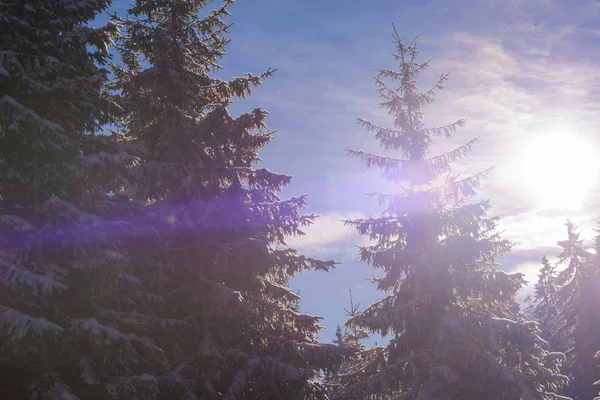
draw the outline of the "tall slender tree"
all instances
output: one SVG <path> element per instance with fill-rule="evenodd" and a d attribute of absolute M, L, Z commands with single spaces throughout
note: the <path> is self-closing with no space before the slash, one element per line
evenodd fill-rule
<path fill-rule="evenodd" d="M 576 399 L 586 399 L 593 398 L 598 391 L 593 385 L 598 378 L 597 363 L 594 356 L 600 346 L 600 340 L 598 334 L 600 330 L 600 315 L 598 311 L 600 279 L 595 258 L 589 250 L 584 246 L 576 227 L 572 222 L 568 221 L 566 225 L 567 229 L 567 239 L 557 242 L 562 249 L 558 262 L 565 266 L 558 275 L 556 281 L 559 286 L 556 296 L 556 301 L 558 312 L 553 322 L 553 333 L 552 340 L 567 356 L 567 362 L 564 367 L 564 372 L 572 378 L 570 383 L 564 393 Z"/>
<path fill-rule="evenodd" d="M 348 150 L 367 164 L 382 169 L 385 178 L 400 185 L 400 194 L 379 195 L 386 208 L 381 217 L 347 221 L 373 242 L 360 250 L 361 260 L 384 272 L 377 287 L 388 294 L 347 322 L 348 326 L 358 326 L 391 338 L 387 346 L 366 350 L 361 356 L 363 361 L 345 376 L 345 392 L 339 398 L 350 399 L 384 398 L 389 399 L 557 399 L 554 393 L 566 380 L 558 372 L 561 356 L 547 352 L 535 324 L 516 319 L 514 296 L 524 282 L 522 274 L 507 274 L 499 270 L 494 258 L 510 250 L 511 245 L 496 232 L 498 218 L 485 216 L 491 205 L 488 200 L 471 200 L 485 172 L 464 178 L 452 173 L 451 163 L 466 155 L 476 142 L 476 138 L 451 151 L 438 155 L 430 155 L 431 147 L 436 137 L 448 137 L 466 121 L 459 120 L 447 126 L 427 128 L 423 121 L 423 108 L 433 102 L 437 91 L 442 90 L 448 75 L 443 75 L 430 89 L 422 92 L 417 88 L 417 79 L 429 66 L 429 62 L 418 62 L 416 42 L 407 43 L 396 34 L 394 40 L 397 51 L 393 58 L 399 63 L 399 70 L 380 69 L 376 78 L 382 106 L 394 120 L 393 128 L 381 127 L 361 118 L 359 123 L 374 134 L 383 149 L 399 153 L 399 157 L 376 155 L 357 150 Z"/>
<path fill-rule="evenodd" d="M 539 323 L 541 331 L 541 336 L 546 340 L 551 340 L 551 324 L 557 314 L 556 294 L 557 290 L 557 286 L 556 282 L 557 274 L 556 267 L 550 263 L 545 254 L 540 261 L 542 265 L 538 274 L 538 279 L 535 285 L 535 292 L 531 302 L 530 307 L 527 313 L 532 318 Z"/>
<path fill-rule="evenodd" d="M 346 327 L 342 328 L 339 324 L 336 329 L 335 337 L 333 343 L 342 348 L 358 352 L 363 351 L 367 348 L 364 342 L 369 339 L 369 334 L 366 330 L 356 326 Z M 328 390 L 328 395 L 334 398 L 342 394 L 344 389 L 344 381 L 342 377 L 355 368 L 355 364 L 361 360 L 353 354 L 338 365 L 327 375 L 325 380 Z M 360 313 L 360 304 L 354 303 L 351 292 L 349 290 L 350 300 L 350 304 L 348 309 L 344 309 L 345 314 L 348 318 L 352 318 L 356 316 Z"/>
<path fill-rule="evenodd" d="M 200 398 L 247 399 L 283 398 L 290 399 L 324 399 L 326 395 L 319 378 L 322 370 L 330 369 L 340 361 L 345 349 L 318 343 L 319 318 L 299 311 L 300 298 L 287 287 L 288 278 L 304 269 L 328 270 L 335 264 L 301 256 L 284 244 L 288 235 L 302 234 L 301 228 L 313 222 L 314 216 L 299 214 L 306 201 L 305 196 L 282 200 L 278 192 L 291 181 L 291 177 L 254 166 L 260 160 L 258 151 L 271 140 L 273 132 L 266 128 L 267 112 L 259 108 L 235 117 L 230 115 L 229 107 L 234 99 L 247 96 L 271 71 L 256 76 L 251 74 L 226 81 L 212 77 L 229 41 L 225 18 L 233 1 L 225 0 L 215 10 L 205 11 L 206 1 L 172 0 L 135 0 L 126 19 L 113 18 L 123 33 L 117 44 L 124 64 L 114 66 L 115 81 L 111 88 L 123 111 L 122 128 L 125 148 L 140 160 L 129 172 L 129 183 L 122 193 L 144 207 L 144 222 L 160 233 L 166 260 L 164 296 L 171 309 L 170 315 L 187 326 L 166 351 L 174 392 Z M 147 377 L 136 378 L 142 383 Z"/>

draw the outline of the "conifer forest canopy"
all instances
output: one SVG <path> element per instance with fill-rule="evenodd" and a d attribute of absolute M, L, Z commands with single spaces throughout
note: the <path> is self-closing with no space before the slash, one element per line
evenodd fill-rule
<path fill-rule="evenodd" d="M 514 2 L 464 5 L 469 2 L 430 0 L 414 5 L 392 2 L 301 2 L 256 0 L 0 0 L 0 400 L 178 400 L 565 400 L 600 399 L 600 229 L 595 231 L 598 159 L 593 89 L 578 79 L 596 80 L 596 66 L 568 40 L 583 41 L 588 28 L 546 29 L 546 22 L 530 25 L 517 18 L 589 18 L 593 13 L 587 0 Z M 477 33 L 516 18 L 499 39 Z M 579 125 L 568 127 L 565 108 Z M 530 34 L 512 42 L 512 33 Z M 362 29 L 348 27 L 360 19 Z"/>

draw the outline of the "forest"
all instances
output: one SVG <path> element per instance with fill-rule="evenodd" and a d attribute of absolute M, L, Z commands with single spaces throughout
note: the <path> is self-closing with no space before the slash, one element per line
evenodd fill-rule
<path fill-rule="evenodd" d="M 0 399 L 59 400 L 257 400 L 261 399 L 320 400 L 583 400 L 600 399 L 600 245 L 600 230 L 589 236 L 567 212 L 561 214 L 564 236 L 555 238 L 556 254 L 537 253 L 534 280 L 504 265 L 514 246 L 494 206 L 498 191 L 481 190 L 498 167 L 487 162 L 465 165 L 484 140 L 479 136 L 455 138 L 471 121 L 433 108 L 453 89 L 451 68 L 420 52 L 421 42 L 390 21 L 378 50 L 394 68 L 373 65 L 377 118 L 354 116 L 366 142 L 361 148 L 341 141 L 334 146 L 363 168 L 375 171 L 392 191 L 378 193 L 376 187 L 349 187 L 347 196 L 368 198 L 380 206 L 377 215 L 363 214 L 340 221 L 362 240 L 347 246 L 376 290 L 376 302 L 362 306 L 352 299 L 338 312 L 340 325 L 306 311 L 304 301 L 327 304 L 308 289 L 296 290 L 292 283 L 300 274 L 310 286 L 332 273 L 343 274 L 346 262 L 295 249 L 298 238 L 312 236 L 320 215 L 308 211 L 312 194 L 289 195 L 294 179 L 284 171 L 273 171 L 261 157 L 279 134 L 266 120 L 277 118 L 261 107 L 244 109 L 247 99 L 285 70 L 265 58 L 264 68 L 235 77 L 220 62 L 238 39 L 229 21 L 236 11 L 233 0 L 131 0 L 116 12 L 110 0 L 0 0 Z M 446 124 L 429 124 L 429 109 Z M 332 340 L 322 340 L 325 326 L 332 330 Z M 371 84 L 373 75 L 355 77 Z M 298 158 L 315 161 L 299 150 Z M 347 293 L 351 286 L 330 289 Z M 280 103 L 293 93 L 281 93 Z"/>

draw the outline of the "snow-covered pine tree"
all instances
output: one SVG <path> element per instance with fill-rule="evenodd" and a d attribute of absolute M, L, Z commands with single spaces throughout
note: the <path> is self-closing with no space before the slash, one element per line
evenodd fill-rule
<path fill-rule="evenodd" d="M 85 24 L 107 7 L 109 0 L 32 0 L 0 2 L 0 219 L 0 368 L 1 384 L 0 397 L 8 399 L 95 399 L 105 397 L 105 392 L 133 376 L 148 373 L 159 375 L 169 367 L 164 353 L 148 336 L 151 328 L 162 323 L 153 311 L 161 299 L 149 292 L 161 260 L 155 254 L 157 233 L 125 221 L 104 219 L 92 211 L 122 208 L 117 197 L 112 195 L 124 182 L 124 170 L 136 160 L 124 152 L 110 153 L 119 146 L 110 137 L 94 137 L 94 130 L 111 118 L 112 106 L 101 91 L 107 77 L 103 66 L 108 56 L 107 48 L 113 25 L 92 30 Z"/>
<path fill-rule="evenodd" d="M 371 166 L 382 168 L 385 178 L 400 185 L 401 193 L 379 197 L 388 206 L 381 217 L 347 221 L 362 234 L 369 236 L 373 244 L 362 247 L 360 253 L 363 261 L 383 270 L 384 274 L 378 281 L 378 289 L 390 293 L 347 322 L 391 338 L 386 346 L 367 350 L 361 355 L 362 361 L 344 377 L 345 391 L 341 399 L 543 399 L 557 398 L 554 393 L 566 380 L 559 374 L 560 356 L 546 351 L 535 323 L 519 321 L 514 314 L 514 295 L 524 282 L 521 274 L 507 274 L 499 270 L 494 258 L 510 250 L 510 244 L 500 238 L 496 230 L 498 218 L 485 216 L 491 205 L 488 200 L 470 200 L 484 174 L 461 178 L 451 173 L 451 163 L 468 153 L 477 140 L 472 140 L 450 152 L 432 156 L 429 151 L 435 137 L 448 137 L 466 121 L 460 120 L 444 127 L 426 128 L 421 117 L 423 108 L 434 101 L 435 93 L 443 87 L 448 75 L 443 75 L 428 91 L 419 92 L 416 78 L 429 67 L 429 62 L 418 63 L 416 43 L 406 43 L 395 34 L 399 70 L 380 69 L 376 80 L 383 107 L 394 120 L 394 128 L 383 128 L 360 118 L 359 123 L 371 131 L 384 149 L 399 153 L 400 157 L 380 156 L 356 150 L 348 150 Z"/>
<path fill-rule="evenodd" d="M 339 324 L 336 329 L 335 337 L 332 342 L 341 348 L 356 352 L 345 359 L 327 374 L 325 381 L 329 396 L 334 398 L 343 393 L 343 380 L 339 377 L 345 375 L 355 367 L 354 364 L 360 360 L 354 356 L 367 348 L 364 342 L 369 339 L 369 334 L 366 330 L 356 326 L 346 327 L 342 328 Z M 349 290 L 350 300 L 350 304 L 348 309 L 344 309 L 345 314 L 348 318 L 352 318 L 356 316 L 360 313 L 360 304 L 354 303 L 351 292 Z"/>
<path fill-rule="evenodd" d="M 0 177 L 2 192 L 2 212 L 12 212 L 38 205 L 52 196 L 73 197 L 81 191 L 75 176 L 79 168 L 71 164 L 81 151 L 82 131 L 93 132 L 108 119 L 109 104 L 98 95 L 106 77 L 103 69 L 99 68 L 106 60 L 109 28 L 91 29 L 81 25 L 108 6 L 108 0 L 92 0 L 86 1 L 64 0 L 53 1 L 35 0 L 26 2 L 0 1 L 0 80 L 2 91 L 0 102 L 0 115 L 2 119 L 2 144 L 0 152 L 4 172 Z"/>
<path fill-rule="evenodd" d="M 538 279 L 535 285 L 535 290 L 534 295 L 531 299 L 531 305 L 527 312 L 528 316 L 534 319 L 538 323 L 541 330 L 541 337 L 547 340 L 551 340 L 551 324 L 557 314 L 556 306 L 556 297 L 557 287 L 556 282 L 557 274 L 556 267 L 550 263 L 545 254 L 540 261 L 542 265 L 538 274 Z"/>
<path fill-rule="evenodd" d="M 567 229 L 567 239 L 557 242 L 562 249 L 558 262 L 566 267 L 560 271 L 556 279 L 559 288 L 556 294 L 556 301 L 558 312 L 552 324 L 552 342 L 556 344 L 560 351 L 564 351 L 567 357 L 563 370 L 572 380 L 563 393 L 577 400 L 593 398 L 597 393 L 597 389 L 593 385 L 599 378 L 597 360 L 593 357 L 600 347 L 600 314 L 598 310 L 600 287 L 600 279 L 597 261 L 588 249 L 584 246 L 576 227 L 572 222 L 568 221 L 566 225 Z"/>
<path fill-rule="evenodd" d="M 286 236 L 302 233 L 301 228 L 311 223 L 315 216 L 299 214 L 306 201 L 305 196 L 281 200 L 278 192 L 291 181 L 292 177 L 253 167 L 259 159 L 258 151 L 272 139 L 272 133 L 265 126 L 267 112 L 259 108 L 233 118 L 228 111 L 232 101 L 250 94 L 252 88 L 271 75 L 271 70 L 258 76 L 251 74 L 225 81 L 213 76 L 229 42 L 225 20 L 233 1 L 221 1 L 219 8 L 206 11 L 206 1 L 172 0 L 138 0 L 133 2 L 126 19 L 113 18 L 123 33 L 117 44 L 124 64 L 114 66 L 115 80 L 111 88 L 123 110 L 122 130 L 127 142 L 123 145 L 139 158 L 139 162 L 131 171 L 131 183 L 122 193 L 144 207 L 148 223 L 160 233 L 168 262 L 166 299 L 172 307 L 172 316 L 190 325 L 190 330 L 171 341 L 173 349 L 167 352 L 172 374 L 180 378 L 172 381 L 175 394 L 160 391 L 167 398 L 272 399 L 325 399 L 324 387 L 319 381 L 320 372 L 336 365 L 346 351 L 332 344 L 320 344 L 315 337 L 320 328 L 319 318 L 299 311 L 299 298 L 286 284 L 292 275 L 305 269 L 327 270 L 335 264 L 301 256 L 284 244 Z"/>

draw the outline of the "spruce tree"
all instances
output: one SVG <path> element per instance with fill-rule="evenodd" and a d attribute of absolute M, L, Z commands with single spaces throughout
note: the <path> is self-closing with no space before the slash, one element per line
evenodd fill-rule
<path fill-rule="evenodd" d="M 511 245 L 497 234 L 498 217 L 486 217 L 491 202 L 473 198 L 484 173 L 462 178 L 452 172 L 451 163 L 467 154 L 476 140 L 445 153 L 431 156 L 430 151 L 435 138 L 448 137 L 466 122 L 462 119 L 446 126 L 428 129 L 423 121 L 423 108 L 434 101 L 436 92 L 442 89 L 448 75 L 443 75 L 430 89 L 422 92 L 417 88 L 417 79 L 429 66 L 429 62 L 417 62 L 417 44 L 404 42 L 396 33 L 394 39 L 397 51 L 393 58 L 399 63 L 399 70 L 380 69 L 376 78 L 382 106 L 394 120 L 393 128 L 383 128 L 361 118 L 359 123 L 373 133 L 385 151 L 399 153 L 399 157 L 376 155 L 357 150 L 348 150 L 368 165 L 382 169 L 384 178 L 399 185 L 401 193 L 379 196 L 386 208 L 380 217 L 353 220 L 347 222 L 373 242 L 360 249 L 361 260 L 383 271 L 383 276 L 377 280 L 378 288 L 388 294 L 348 321 L 348 326 L 356 326 L 391 337 L 386 346 L 366 350 L 361 355 L 361 362 L 343 378 L 346 384 L 342 399 L 551 399 L 565 380 L 558 372 L 561 356 L 547 351 L 535 323 L 521 321 L 516 316 L 514 296 L 524 283 L 522 274 L 508 274 L 499 270 L 494 258 L 509 251 Z"/>
<path fill-rule="evenodd" d="M 538 279 L 535 285 L 535 292 L 530 305 L 530 309 L 526 313 L 538 323 L 541 330 L 541 336 L 546 340 L 551 340 L 551 324 L 557 314 L 556 307 L 556 297 L 557 287 L 556 282 L 557 274 L 556 267 L 550 263 L 545 254 L 540 261 L 542 265 L 538 274 Z"/>
<path fill-rule="evenodd" d="M 172 0 L 138 0 L 133 2 L 126 19 L 113 18 L 123 32 L 117 44 L 123 64 L 114 66 L 115 80 L 110 88 L 122 110 L 121 128 L 124 148 L 140 160 L 128 173 L 129 184 L 121 192 L 144 209 L 143 221 L 159 233 L 165 261 L 163 293 L 173 318 L 184 324 L 184 330 L 164 339 L 169 348 L 163 348 L 173 378 L 171 387 L 158 388 L 163 398 L 284 399 L 324 399 L 326 395 L 320 380 L 321 372 L 337 365 L 346 350 L 316 341 L 320 318 L 299 312 L 300 298 L 286 285 L 291 275 L 306 269 L 327 270 L 335 264 L 305 257 L 286 246 L 285 237 L 301 233 L 301 228 L 313 222 L 314 216 L 299 214 L 306 201 L 305 195 L 282 200 L 278 192 L 291 181 L 291 177 L 254 166 L 260 160 L 258 151 L 271 141 L 273 133 L 266 128 L 267 112 L 259 108 L 235 117 L 228 113 L 232 100 L 250 95 L 251 89 L 272 74 L 270 70 L 258 76 L 249 74 L 226 81 L 213 77 L 229 42 L 226 18 L 232 1 L 223 1 L 217 9 L 206 11 L 206 1 Z"/>
<path fill-rule="evenodd" d="M 597 306 L 600 300 L 598 296 L 600 285 L 597 260 L 584 245 L 574 224 L 568 220 L 566 224 L 567 230 L 567 238 L 557 243 L 562 249 L 558 262 L 564 266 L 556 278 L 559 288 L 556 294 L 556 302 L 558 309 L 557 315 L 553 321 L 553 333 L 552 340 L 560 350 L 565 352 L 567 360 L 563 370 L 571 379 L 569 386 L 565 389 L 565 394 L 576 399 L 589 399 L 594 397 L 598 390 L 593 385 L 598 378 L 597 360 L 593 357 L 600 347 L 600 340 L 598 334 L 600 330 L 600 314 Z"/>
<path fill-rule="evenodd" d="M 329 396 L 334 398 L 342 394 L 344 389 L 344 382 L 342 377 L 355 368 L 356 368 L 356 363 L 361 361 L 355 355 L 361 351 L 363 351 L 367 348 L 364 342 L 369 339 L 369 335 L 367 331 L 357 326 L 346 327 L 342 328 L 339 324 L 336 329 L 335 336 L 332 342 L 336 345 L 343 349 L 350 350 L 348 356 L 327 375 L 325 381 L 328 391 Z M 351 292 L 349 290 L 350 300 L 350 305 L 348 309 L 344 309 L 345 314 L 348 318 L 352 318 L 356 316 L 360 313 L 360 304 L 354 303 Z"/>
<path fill-rule="evenodd" d="M 114 109 L 102 91 L 108 74 L 105 68 L 113 25 L 94 29 L 85 25 L 107 7 L 108 1 L 35 0 L 24 2 L 0 2 L 0 86 L 3 90 L 0 100 L 0 289 L 0 354 L 3 398 L 68 399 L 100 398 L 124 376 L 159 371 L 167 365 L 163 352 L 144 334 L 143 323 L 153 317 L 147 300 L 153 298 L 145 284 L 153 272 L 149 265 L 139 268 L 144 257 L 152 258 L 156 235 L 127 221 L 106 219 L 93 213 L 121 209 L 121 201 L 114 194 L 124 182 L 124 171 L 136 160 L 124 152 L 116 152 L 120 146 L 111 137 L 93 135 L 99 127 L 110 120 Z M 127 327 L 140 315 L 137 334 Z"/>
<path fill-rule="evenodd" d="M 81 157 L 83 132 L 95 132 L 102 123 L 108 122 L 110 105 L 99 95 L 107 72 L 101 67 L 106 61 L 110 27 L 92 29 L 83 25 L 107 7 L 110 2 L 106 0 L 85 1 L 65 0 L 52 1 L 36 0 L 24 2 L 0 2 L 0 82 L 2 93 L 0 100 L 1 136 L 3 142 L 0 150 L 3 172 L 0 177 L 2 191 L 1 212 L 8 213 L 29 209 L 54 196 L 74 198 L 82 193 L 76 173 L 83 167 Z"/>
<path fill-rule="evenodd" d="M 232 119 L 226 111 L 232 98 L 246 95 L 262 78 L 251 76 L 223 82 L 208 76 L 227 43 L 223 19 L 229 4 L 200 20 L 195 15 L 205 2 L 136 2 L 130 23 L 118 22 L 96 30 L 84 25 L 108 5 L 106 1 L 40 1 L 0 4 L 1 35 L 0 83 L 5 91 L 0 101 L 0 367 L 3 398 L 155 399 L 238 398 L 322 398 L 324 390 L 317 381 L 320 371 L 338 364 L 342 350 L 316 342 L 319 318 L 298 312 L 299 298 L 285 284 L 292 274 L 306 268 L 327 269 L 334 264 L 304 257 L 283 246 L 286 235 L 296 234 L 315 217 L 299 215 L 305 196 L 281 201 L 277 193 L 291 178 L 251 167 L 259 149 L 272 138 L 263 123 L 267 113 L 259 109 Z M 120 23 L 125 35 L 119 41 L 126 68 L 116 68 L 111 97 L 118 103 L 124 132 L 97 136 L 93 132 L 118 112 L 103 90 L 109 35 Z M 138 62 L 149 68 L 131 68 Z"/>

